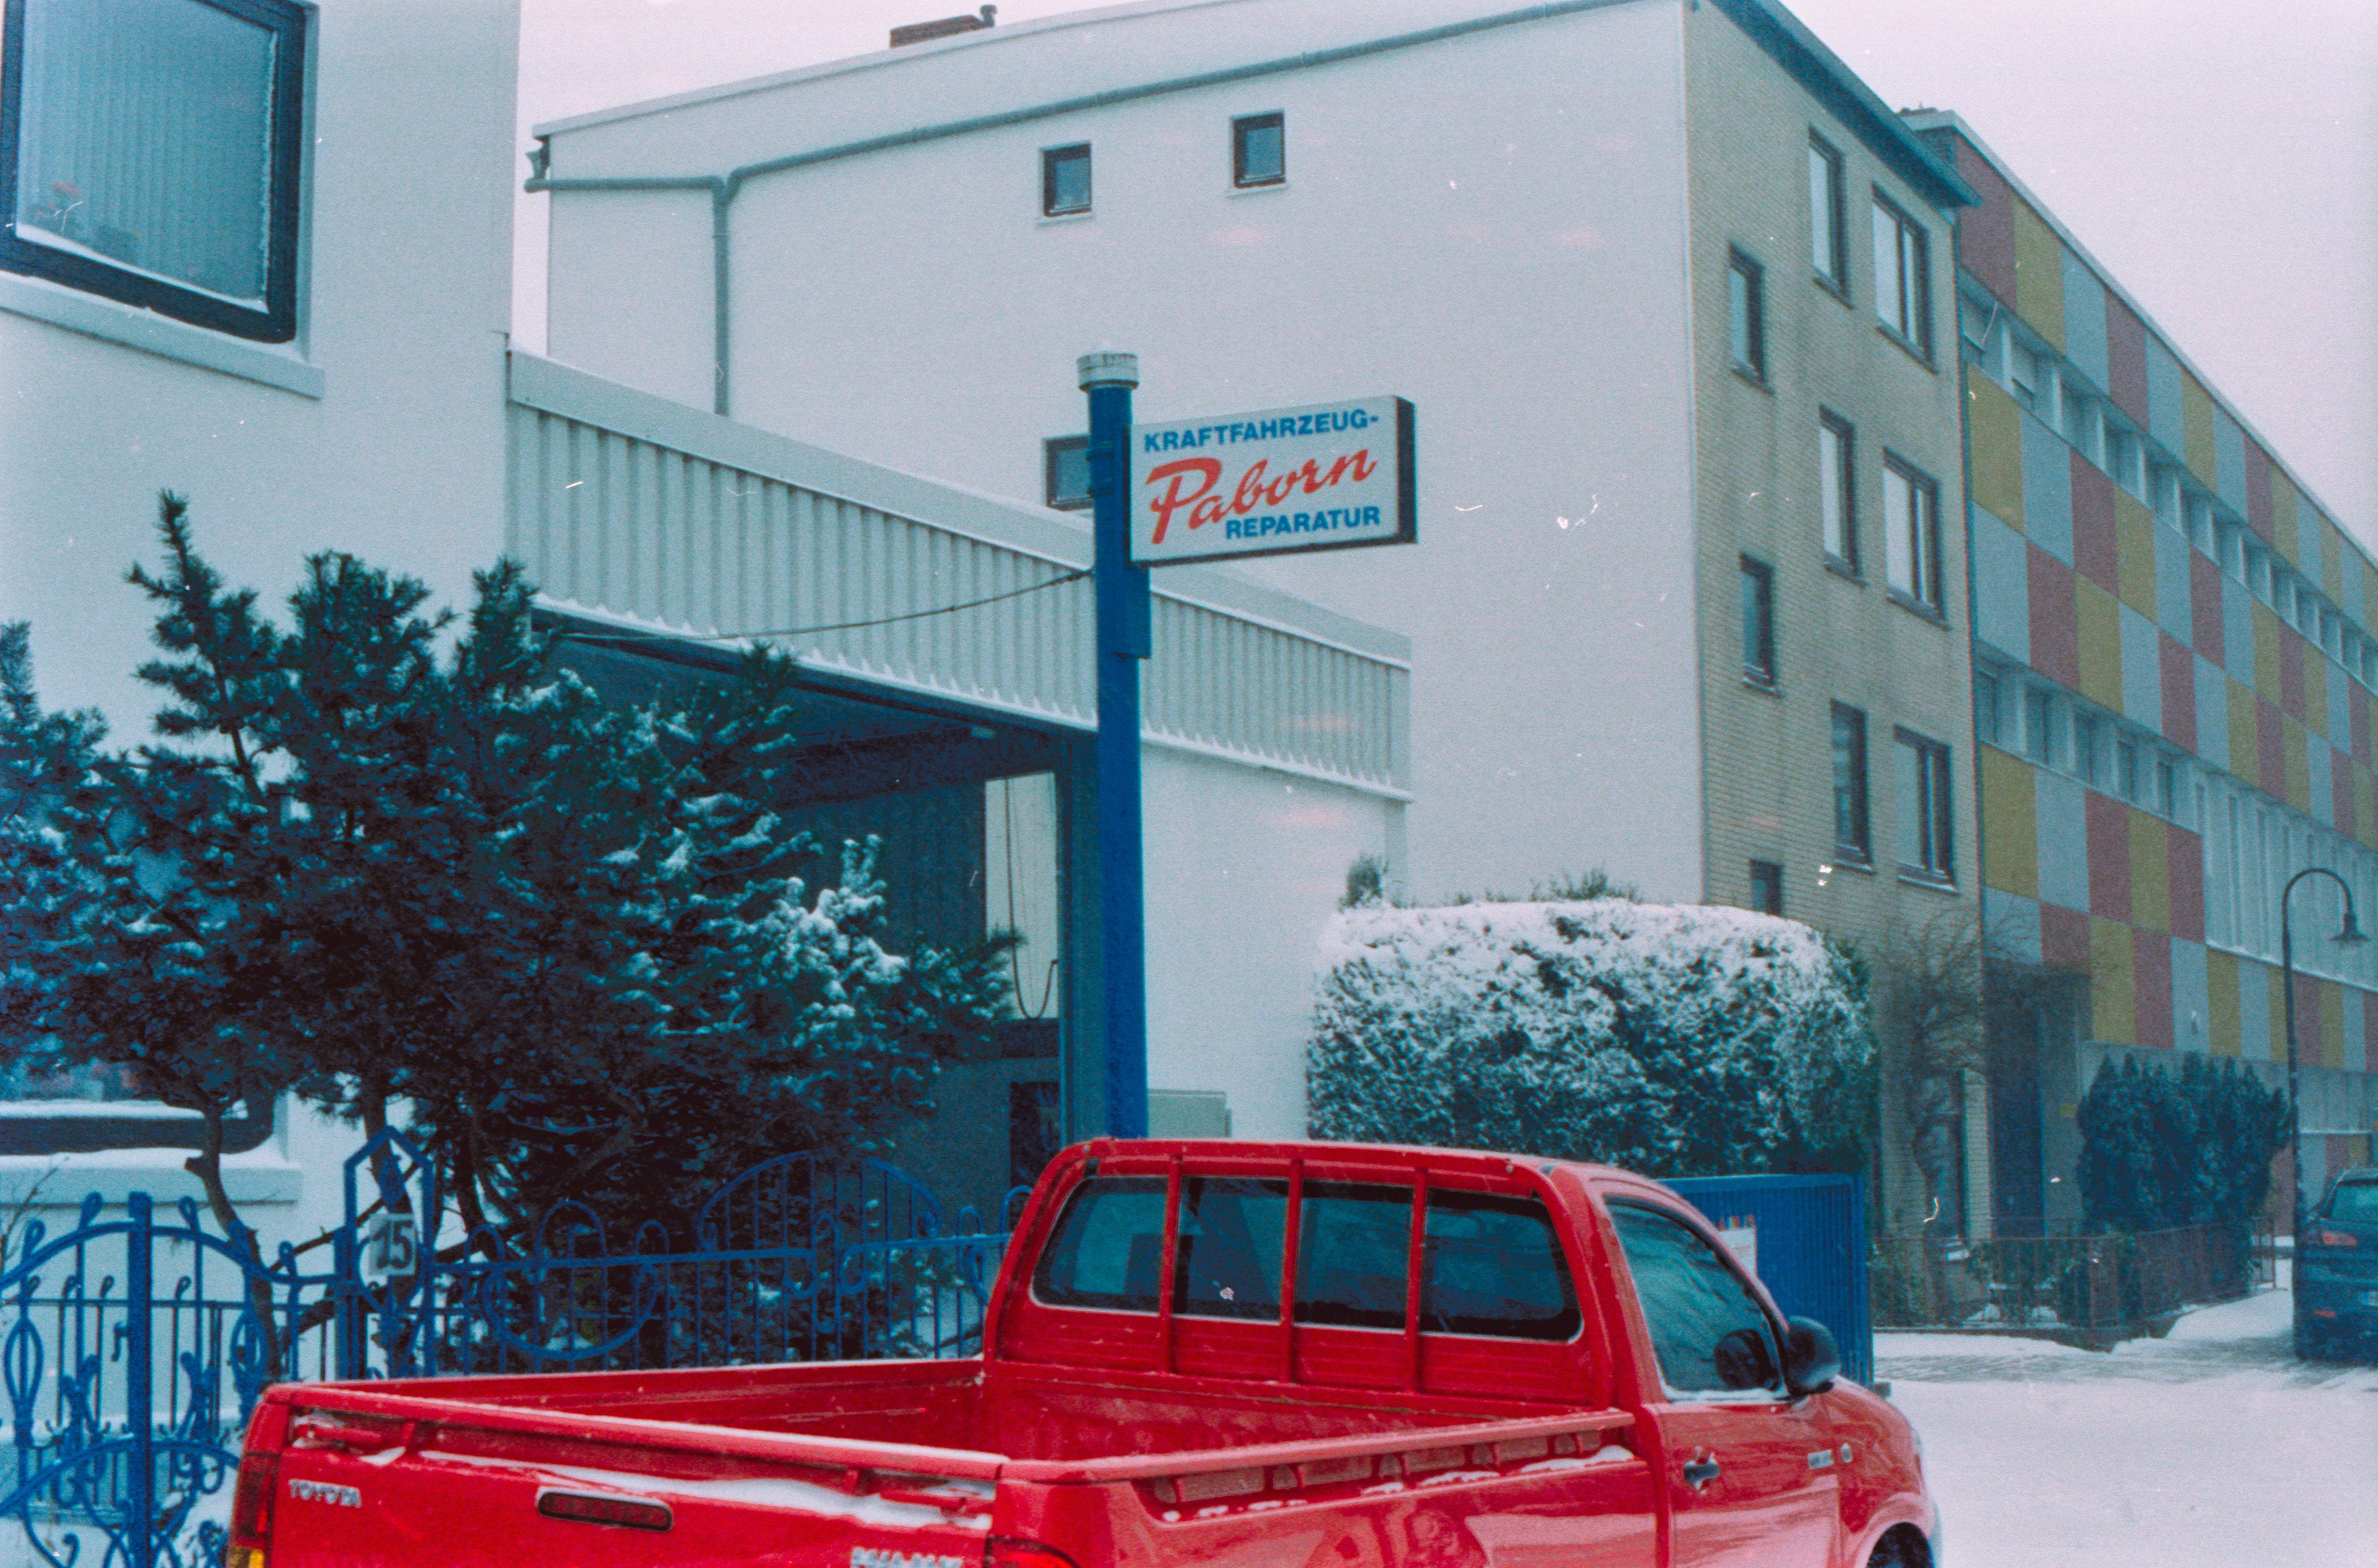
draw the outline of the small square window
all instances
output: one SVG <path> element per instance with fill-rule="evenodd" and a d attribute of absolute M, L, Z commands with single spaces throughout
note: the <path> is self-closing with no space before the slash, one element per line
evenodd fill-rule
<path fill-rule="evenodd" d="M 1746 678 L 1761 686 L 1772 686 L 1776 677 L 1772 568 L 1747 556 L 1740 557 L 1742 609 L 1743 666 Z"/>
<path fill-rule="evenodd" d="M 0 267 L 244 338 L 282 343 L 294 339 L 306 11 L 286 0 L 120 0 L 103 6 L 75 0 L 19 0 L 7 6 L 6 107 L 0 125 Z"/>
<path fill-rule="evenodd" d="M 1285 178 L 1284 148 L 1284 117 L 1279 112 L 1237 119 L 1232 122 L 1233 184 L 1242 188 L 1284 184 Z"/>
<path fill-rule="evenodd" d="M 1727 279 L 1730 350 L 1734 368 L 1764 384 L 1765 378 L 1763 302 L 1763 270 L 1759 264 L 1736 250 L 1730 253 Z"/>
<path fill-rule="evenodd" d="M 1976 670 L 1975 676 L 1975 723 L 1977 740 L 1992 744 L 2001 744 L 2003 720 L 2001 712 L 2002 685 L 1999 676 L 1993 672 Z"/>
<path fill-rule="evenodd" d="M 1044 440 L 1044 503 L 1051 509 L 1075 510 L 1090 509 L 1093 501 L 1087 435 Z"/>
<path fill-rule="evenodd" d="M 1755 912 L 1780 916 L 1784 914 L 1783 868 L 1780 863 L 1755 859 L 1748 862 L 1749 907 Z"/>
<path fill-rule="evenodd" d="M 1047 150 L 1042 152 L 1043 215 L 1056 216 L 1088 212 L 1091 209 L 1091 147 L 1086 143 Z"/>

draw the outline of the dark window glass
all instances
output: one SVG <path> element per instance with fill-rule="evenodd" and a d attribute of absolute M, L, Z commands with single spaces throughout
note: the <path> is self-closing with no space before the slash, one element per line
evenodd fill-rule
<path fill-rule="evenodd" d="M 1744 556 L 1740 560 L 1742 626 L 1742 658 L 1745 676 L 1760 685 L 1771 685 L 1776 679 L 1772 569 L 1766 564 Z"/>
<path fill-rule="evenodd" d="M 1844 239 L 1843 166 L 1840 152 L 1812 134 L 1808 153 L 1809 171 L 1812 267 L 1817 276 L 1838 290 L 1846 287 L 1847 274 Z"/>
<path fill-rule="evenodd" d="M 1758 263 L 1737 251 L 1730 253 L 1727 279 L 1730 350 L 1735 367 L 1763 383 L 1765 377 L 1763 304 L 1763 271 Z"/>
<path fill-rule="evenodd" d="M 2341 1183 L 2333 1193 L 2324 1216 L 2343 1224 L 2378 1225 L 2378 1182 L 2356 1181 Z"/>
<path fill-rule="evenodd" d="M 1715 1250 L 1687 1226 L 1665 1215 L 1631 1204 L 1612 1203 L 1610 1213 L 1651 1334 L 1663 1378 L 1671 1389 L 1686 1394 L 1756 1393 L 1781 1399 L 1780 1367 L 1772 1326 L 1743 1281 Z"/>
<path fill-rule="evenodd" d="M 1399 1329 L 1404 1325 L 1412 1210 L 1411 1189 L 1387 1185 L 1315 1182 L 1306 1184 L 1302 1197 L 1295 1314 L 1298 1323 Z"/>
<path fill-rule="evenodd" d="M 1903 871 L 1930 880 L 1945 881 L 1953 878 L 1953 820 L 1952 811 L 1949 749 L 1944 746 L 1901 729 L 1896 735 L 1900 859 Z"/>
<path fill-rule="evenodd" d="M 1784 912 L 1783 867 L 1778 863 L 1752 859 L 1748 868 L 1751 909 L 1760 913 L 1780 916 Z"/>
<path fill-rule="evenodd" d="M 1045 504 L 1055 509 L 1084 509 L 1092 506 L 1091 479 L 1086 435 L 1044 440 L 1044 473 Z"/>
<path fill-rule="evenodd" d="M 1572 1283 L 1549 1216 L 1539 1200 L 1433 1190 L 1428 1198 L 1421 1327 L 1430 1331 L 1555 1341 L 1572 1339 L 1582 1322 Z"/>
<path fill-rule="evenodd" d="M 1868 785 L 1866 717 L 1862 711 L 1836 702 L 1832 708 L 1834 824 L 1837 852 L 1862 863 L 1871 859 Z"/>
<path fill-rule="evenodd" d="M 1819 453 L 1821 534 L 1824 551 L 1854 575 L 1859 570 L 1858 533 L 1855 500 L 1855 435 L 1852 425 L 1830 413 L 1820 415 Z"/>
<path fill-rule="evenodd" d="M 1042 151 L 1044 215 L 1055 216 L 1091 210 L 1091 150 L 1089 144 L 1081 144 Z"/>
<path fill-rule="evenodd" d="M 280 342 L 294 338 L 306 12 L 281 0 L 22 0 L 7 7 L 5 143 L 0 143 L 0 180 L 6 180 L 0 265 L 244 338 Z"/>
<path fill-rule="evenodd" d="M 1278 1180 L 1191 1177 L 1183 1179 L 1179 1264 L 1176 1272 L 1174 1309 L 1178 1313 L 1278 1322 L 1288 1183 Z"/>
<path fill-rule="evenodd" d="M 1232 124 L 1234 185 L 1243 187 L 1279 184 L 1284 182 L 1284 119 L 1279 113 L 1236 119 Z"/>
<path fill-rule="evenodd" d="M 1076 1186 L 1038 1263 L 1033 1282 L 1034 1297 L 1051 1305 L 1154 1312 L 1161 1285 L 1161 1254 L 1166 1179 L 1160 1177 L 1092 1178 Z"/>

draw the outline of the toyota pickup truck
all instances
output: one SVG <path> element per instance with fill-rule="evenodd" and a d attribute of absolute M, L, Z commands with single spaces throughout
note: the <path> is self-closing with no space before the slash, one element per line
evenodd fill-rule
<path fill-rule="evenodd" d="M 1786 1321 L 1693 1209 L 1657 1183 L 1608 1167 L 1472 1152 L 1318 1143 L 1100 1140 L 1067 1150 L 1045 1172 L 1018 1219 L 986 1310 L 980 1355 L 964 1359 L 279 1385 L 258 1402 L 234 1484 L 230 1568 L 657 1568 L 670 1564 L 845 1568 L 1920 1568 L 1939 1562 L 1939 1531 L 1911 1426 L 1890 1404 L 1840 1377 L 1832 1336 L 1808 1319 Z"/>

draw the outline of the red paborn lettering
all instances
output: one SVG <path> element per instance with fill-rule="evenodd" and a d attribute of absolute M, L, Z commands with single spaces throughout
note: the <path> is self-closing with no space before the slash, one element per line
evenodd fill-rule
<path fill-rule="evenodd" d="M 1254 510 L 1260 506 L 1279 506 L 1299 489 L 1311 496 L 1348 479 L 1358 483 L 1369 480 L 1378 472 L 1366 448 L 1336 459 L 1325 472 L 1316 459 L 1274 479 L 1268 475 L 1267 460 L 1257 460 L 1240 477 L 1226 505 L 1218 488 L 1223 467 L 1219 460 L 1201 457 L 1176 460 L 1152 468 L 1144 478 L 1147 485 L 1165 485 L 1163 491 L 1150 497 L 1147 504 L 1156 520 L 1150 544 L 1162 545 L 1175 515 L 1187 509 L 1186 527 L 1193 529 Z M 1187 488 L 1195 475 L 1195 488 Z"/>

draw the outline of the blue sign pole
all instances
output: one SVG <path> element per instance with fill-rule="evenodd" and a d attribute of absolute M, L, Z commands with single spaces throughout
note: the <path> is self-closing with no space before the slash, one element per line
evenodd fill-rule
<path fill-rule="evenodd" d="M 1134 354 L 1109 353 L 1080 356 L 1077 380 L 1088 401 L 1088 447 L 1094 521 L 1099 724 L 1096 766 L 1105 1036 L 1105 1129 L 1111 1136 L 1142 1138 L 1147 1131 L 1146 966 L 1140 736 L 1140 667 L 1152 650 L 1148 571 L 1130 559 L 1130 438 L 1133 392 L 1139 380 Z"/>

